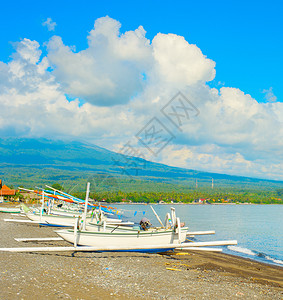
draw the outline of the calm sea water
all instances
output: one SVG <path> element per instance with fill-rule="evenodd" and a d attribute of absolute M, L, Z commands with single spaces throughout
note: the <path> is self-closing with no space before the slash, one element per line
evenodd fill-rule
<path fill-rule="evenodd" d="M 238 240 L 238 246 L 222 246 L 223 252 L 249 258 L 263 262 L 283 266 L 283 205 L 153 205 L 153 207 L 163 221 L 166 213 L 170 211 L 171 206 L 175 207 L 177 216 L 188 226 L 190 231 L 207 230 L 215 230 L 217 234 L 208 236 L 200 236 L 195 238 L 196 241 L 202 241 L 234 239 Z M 149 205 L 115 205 L 123 211 L 125 216 L 130 219 L 137 222 L 144 216 L 150 219 L 151 223 L 158 226 L 159 225 Z"/>

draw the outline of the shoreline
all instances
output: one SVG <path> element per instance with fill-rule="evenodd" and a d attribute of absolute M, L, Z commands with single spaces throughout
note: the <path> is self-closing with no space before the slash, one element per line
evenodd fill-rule
<path fill-rule="evenodd" d="M 226 255 L 230 255 L 234 257 L 238 257 L 260 263 L 265 264 L 271 266 L 277 266 L 283 268 L 283 265 L 279 263 L 274 262 L 273 260 L 277 260 L 281 261 L 283 260 L 275 258 L 269 259 L 265 259 L 265 260 L 259 257 L 259 259 L 255 254 L 255 257 L 248 257 L 246 253 L 244 252 L 239 252 L 228 249 L 227 253 L 225 250 L 227 250 L 224 248 L 222 253 Z M 17 207 L 22 203 L 20 202 L 17 203 L 13 202 L 7 202 L 5 203 L 1 203 L 0 202 L 0 208 L 1 206 L 8 207 Z M 110 205 L 113 205 L 117 204 L 128 205 L 151 205 L 153 204 L 141 203 L 114 203 Z M 169 203 L 160 204 L 156 203 L 152 205 L 173 205 Z M 203 204 L 197 204 L 188 203 L 184 205 L 205 205 Z M 227 203 L 220 203 L 216 205 L 227 205 Z M 261 205 L 259 204 L 247 204 L 247 203 L 243 205 Z M 269 254 L 265 254 L 263 255 L 269 256 Z M 234 253 L 228 253 L 232 251 Z M 269 204 L 264 204 L 267 205 L 271 205 Z M 3 205 L 1 205 L 1 204 L 5 204 Z M 2 215 L 4 215 L 3 212 Z M 1 216 L 1 211 L 0 214 Z M 5 214 L 8 215 L 10 214 Z"/>
<path fill-rule="evenodd" d="M 203 203 L 146 203 L 142 202 L 138 203 L 122 202 L 118 202 L 108 203 L 107 201 L 107 204 L 112 205 L 151 205 L 201 205 L 199 206 L 208 205 L 282 205 L 283 203 L 209 203 L 211 204 Z"/>
<path fill-rule="evenodd" d="M 212 299 L 233 299 L 238 296 L 247 299 L 283 299 L 283 267 L 258 262 L 230 254 L 220 253 L 188 251 L 187 250 L 162 254 L 153 254 L 128 252 L 110 252 L 96 253 L 92 252 L 60 253 L 1 253 L 0 268 L 0 286 L 2 299 L 34 299 L 39 298 L 52 299 L 56 298 L 71 299 L 199 299 L 207 298 Z M 57 246 L 70 245 L 64 241 L 60 242 L 20 243 L 15 241 L 14 237 L 39 237 L 56 236 L 53 228 L 23 224 L 7 223 L 2 219 L 13 216 L 2 213 L 0 217 L 0 247 Z"/>
<path fill-rule="evenodd" d="M 254 262 L 255 262 L 269 266 L 273 266 L 281 268 L 283 268 L 283 265 L 279 263 L 272 262 L 272 259 L 269 263 L 269 261 L 263 261 L 259 259 L 255 259 L 248 257 L 235 254 L 227 253 L 225 251 L 221 252 L 226 255 L 232 256 L 233 257 L 237 257 L 247 260 Z"/>
<path fill-rule="evenodd" d="M 102 202 L 96 201 L 102 204 L 109 205 L 156 205 L 203 205 L 283 205 L 283 201 L 282 203 L 254 203 L 248 202 L 240 203 L 183 203 L 179 202 L 169 203 L 156 203 L 136 202 L 106 202 L 100 201 Z M 0 206 L 3 205 L 13 205 L 11 206 L 18 205 L 19 205 L 23 202 L 17 201 L 19 202 L 11 201 L 2 201 L 4 202 L 0 202 Z M 38 199 L 35 201 L 39 201 Z"/>

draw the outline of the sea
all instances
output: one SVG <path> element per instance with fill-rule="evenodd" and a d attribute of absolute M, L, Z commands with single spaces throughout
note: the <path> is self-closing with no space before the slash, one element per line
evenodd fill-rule
<path fill-rule="evenodd" d="M 175 208 L 177 217 L 189 227 L 189 231 L 199 231 L 214 230 L 217 232 L 213 235 L 199 236 L 194 236 L 194 241 L 238 240 L 238 245 L 234 246 L 222 246 L 223 252 L 255 260 L 261 262 L 283 266 L 283 205 L 254 205 L 250 204 L 230 205 L 214 205 L 158 204 L 151 205 L 164 222 L 166 213 L 170 211 L 170 206 Z M 144 217 L 148 218 L 154 226 L 160 226 L 149 205 L 141 204 L 117 204 L 116 207 L 122 211 L 124 218 L 138 222 Z"/>

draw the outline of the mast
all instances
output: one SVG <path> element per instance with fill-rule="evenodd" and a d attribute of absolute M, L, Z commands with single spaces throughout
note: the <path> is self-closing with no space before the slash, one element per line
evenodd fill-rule
<path fill-rule="evenodd" d="M 83 230 L 86 230 L 86 219 L 87 213 L 88 201 L 89 197 L 90 183 L 88 181 L 87 185 L 87 188 L 85 202 L 84 212 L 83 219 Z"/>

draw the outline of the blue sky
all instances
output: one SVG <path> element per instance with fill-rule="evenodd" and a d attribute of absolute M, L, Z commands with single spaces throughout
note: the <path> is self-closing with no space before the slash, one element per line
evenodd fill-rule
<path fill-rule="evenodd" d="M 23 38 L 35 39 L 41 44 L 49 39 L 53 32 L 49 32 L 40 24 L 49 17 L 57 23 L 55 34 L 62 36 L 65 44 L 70 45 L 75 45 L 77 50 L 83 49 L 87 46 L 86 34 L 93 26 L 95 19 L 107 15 L 122 22 L 122 31 L 127 31 L 142 25 L 147 32 L 147 38 L 152 39 L 158 32 L 165 33 L 174 33 L 185 37 L 188 42 L 195 44 L 201 49 L 203 53 L 216 62 L 216 79 L 210 84 L 217 86 L 219 82 L 231 87 L 238 87 L 259 101 L 264 101 L 264 95 L 261 91 L 272 88 L 279 101 L 283 100 L 282 76 L 283 61 L 282 57 L 283 41 L 283 20 L 282 16 L 283 8 L 283 1 L 160 1 L 50 1 L 43 3 L 39 1 L 6 1 L 1 4 L 0 33 L 0 60 L 7 61 L 12 52 L 11 42 L 16 42 Z"/>
<path fill-rule="evenodd" d="M 43 3 L 36 1 L 18 1 L 2 3 L 0 23 L 0 136 L 39 137 L 87 141 L 114 151 L 122 151 L 129 143 L 147 159 L 175 166 L 220 173 L 283 180 L 283 157 L 282 30 L 282 3 L 278 1 L 201 1 L 82 1 L 50 1 Z M 158 119 L 172 134 L 166 147 L 150 151 L 137 137 L 153 118 Z M 181 101 L 193 104 L 191 112 L 198 112 L 183 119 L 181 126 L 176 118 L 173 123 L 164 112 L 170 113 L 170 109 L 179 109 Z M 175 97 L 180 90 L 184 100 Z"/>

